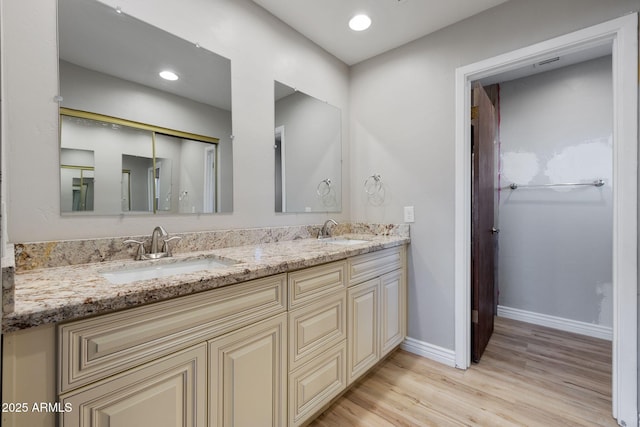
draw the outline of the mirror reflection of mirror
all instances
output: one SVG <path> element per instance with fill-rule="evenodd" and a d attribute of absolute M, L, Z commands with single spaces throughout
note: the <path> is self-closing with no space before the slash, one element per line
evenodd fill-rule
<path fill-rule="evenodd" d="M 93 211 L 94 207 L 94 152 L 90 150 L 74 149 L 67 148 L 61 150 L 61 173 L 60 177 L 61 199 L 61 208 L 63 212 Z"/>
<path fill-rule="evenodd" d="M 131 171 L 127 169 L 123 169 L 122 173 L 121 190 L 122 204 L 121 208 L 122 212 L 127 212 L 131 211 Z M 123 166 L 125 162 L 123 155 Z"/>
<path fill-rule="evenodd" d="M 94 0 L 58 0 L 61 114 L 60 129 L 61 213 L 76 212 L 110 215 L 125 213 L 211 213 L 232 211 L 232 137 L 230 61 L 199 46 L 181 39 Z M 93 172 L 96 181 L 88 180 L 87 169 L 74 169 L 82 183 L 78 191 L 78 204 L 73 206 L 69 163 L 62 159 L 66 150 L 81 150 L 94 152 Z M 162 80 L 158 73 L 169 67 L 179 76 L 177 81 Z"/>
<path fill-rule="evenodd" d="M 336 107 L 276 81 L 274 94 L 275 100 L 275 136 L 274 141 L 275 163 L 275 212 L 341 212 L 341 111 Z"/>
<path fill-rule="evenodd" d="M 122 159 L 123 177 L 121 194 L 123 203 L 122 208 L 123 212 L 153 212 L 155 194 L 154 190 L 153 161 L 151 157 L 123 154 Z"/>

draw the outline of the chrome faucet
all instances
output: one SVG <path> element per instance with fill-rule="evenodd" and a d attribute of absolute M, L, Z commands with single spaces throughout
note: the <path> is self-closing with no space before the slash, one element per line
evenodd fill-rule
<path fill-rule="evenodd" d="M 165 229 L 161 226 L 156 226 L 153 231 L 151 237 L 151 243 L 150 254 L 155 254 L 165 252 L 160 250 L 159 245 L 159 240 L 158 242 L 159 237 L 164 238 L 168 237 L 168 234 Z"/>
<path fill-rule="evenodd" d="M 123 244 L 137 244 L 138 248 L 135 259 L 138 260 L 143 260 L 154 259 L 172 256 L 172 252 L 168 242 L 181 239 L 181 236 L 176 236 L 170 237 L 166 230 L 160 226 L 154 228 L 151 237 L 150 251 L 147 253 L 144 246 L 145 242 L 131 239 L 125 240 Z M 160 246 L 160 241 L 163 244 Z"/>
<path fill-rule="evenodd" d="M 336 220 L 330 219 L 326 221 L 325 222 L 322 227 L 318 236 L 318 239 L 330 238 L 331 236 L 329 225 L 332 223 L 335 227 L 339 224 L 335 221 Z"/>

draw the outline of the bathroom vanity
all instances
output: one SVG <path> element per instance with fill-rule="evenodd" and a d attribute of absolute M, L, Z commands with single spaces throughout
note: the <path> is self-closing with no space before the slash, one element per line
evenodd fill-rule
<path fill-rule="evenodd" d="M 371 235 L 358 240 L 340 239 L 325 241 L 306 239 L 227 248 L 195 254 L 239 261 L 221 268 L 115 285 L 104 279 L 104 272 L 138 265 L 136 260 L 42 269 L 16 276 L 16 312 L 4 320 L 5 338 L 3 368 L 10 381 L 4 381 L 3 401 L 56 404 L 53 411 L 3 414 L 3 425 L 54 425 L 57 419 L 60 426 L 135 425 L 172 426 L 299 426 L 307 423 L 354 382 L 402 342 L 406 335 L 406 246 L 409 237 Z M 19 288 L 30 278 L 40 284 L 65 270 L 77 289 L 84 277 L 85 304 L 51 310 L 51 316 L 21 311 Z M 120 310 L 107 309 L 107 300 Z M 60 286 L 59 293 L 71 292 Z M 96 290 L 93 298 L 88 289 Z"/>

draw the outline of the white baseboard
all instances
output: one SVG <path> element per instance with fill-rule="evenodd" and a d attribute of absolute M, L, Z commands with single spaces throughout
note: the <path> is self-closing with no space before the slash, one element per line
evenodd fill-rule
<path fill-rule="evenodd" d="M 407 337 L 401 345 L 401 348 L 406 351 L 419 355 L 451 367 L 455 367 L 455 351 L 447 349 L 408 337 Z"/>
<path fill-rule="evenodd" d="M 498 316 L 521 321 L 565 331 L 607 340 L 611 341 L 613 337 L 613 332 L 612 328 L 574 320 L 527 311 L 519 309 L 502 306 L 498 306 L 497 311 Z"/>

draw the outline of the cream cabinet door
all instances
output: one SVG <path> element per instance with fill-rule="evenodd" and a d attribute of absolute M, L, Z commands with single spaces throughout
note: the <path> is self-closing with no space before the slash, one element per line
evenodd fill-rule
<path fill-rule="evenodd" d="M 61 415 L 61 427 L 96 427 L 149 427 L 204 426 L 206 422 L 206 343 L 202 344 L 146 364 L 140 367 L 61 396 L 62 407 L 69 405 L 71 410 Z"/>
<path fill-rule="evenodd" d="M 379 278 L 349 288 L 347 297 L 348 343 L 348 384 L 350 384 L 357 378 L 363 374 L 379 360 L 378 328 L 379 298 Z"/>
<path fill-rule="evenodd" d="M 381 323 L 380 334 L 381 353 L 379 357 L 383 357 L 387 354 L 404 340 L 406 333 L 406 313 L 405 280 L 404 270 L 398 270 L 382 276 L 380 286 L 381 292 L 380 325 Z"/>
<path fill-rule="evenodd" d="M 343 340 L 335 346 L 326 350 L 316 358 L 298 368 L 290 374 L 289 381 L 289 427 L 295 427 L 305 424 L 311 416 L 346 388 L 346 341 Z"/>
<path fill-rule="evenodd" d="M 286 347 L 287 341 L 287 313 L 272 318 L 238 330 L 209 341 L 209 421 L 211 426 L 257 427 L 266 426 L 280 427 L 286 425 L 287 367 Z"/>

